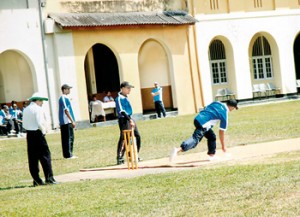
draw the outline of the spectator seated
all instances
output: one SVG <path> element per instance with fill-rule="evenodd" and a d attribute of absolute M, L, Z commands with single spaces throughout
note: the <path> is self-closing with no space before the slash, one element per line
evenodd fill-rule
<path fill-rule="evenodd" d="M 102 107 L 104 111 L 105 115 L 105 120 L 110 119 L 115 119 L 116 117 L 116 113 L 115 106 L 116 108 L 115 101 L 104 102 L 100 101 L 102 103 Z M 92 98 L 96 97 L 96 99 L 104 99 L 106 95 L 107 97 L 107 92 L 102 92 L 104 93 L 99 93 L 92 95 L 91 99 L 94 99 Z M 115 92 L 111 92 L 111 97 L 115 99 L 117 97 L 118 93 L 117 91 L 113 91 Z M 92 112 L 91 107 L 90 105 L 90 112 Z M 91 117 L 91 122 L 92 120 L 92 115 Z M 101 117 L 103 116 L 101 115 L 100 115 Z"/>
<path fill-rule="evenodd" d="M 13 127 L 16 133 L 17 134 L 22 133 L 22 111 L 18 108 L 16 103 L 15 102 L 12 106 L 11 110 L 10 108 L 10 113 L 12 121 L 13 121 L 14 127 Z"/>
<path fill-rule="evenodd" d="M 2 109 L 0 111 L 0 121 L 1 129 L 1 133 L 5 135 L 9 135 L 11 132 L 13 124 L 11 117 L 11 115 L 9 113 L 9 107 L 7 105 L 3 105 Z"/>
<path fill-rule="evenodd" d="M 103 103 L 99 100 L 98 100 L 96 95 L 93 95 L 92 100 L 89 105 L 90 115 L 91 122 L 98 122 L 100 118 L 103 117 L 103 121 L 106 121 L 106 116 L 105 112 L 103 108 Z M 99 117 L 100 115 L 101 117 Z"/>
<path fill-rule="evenodd" d="M 4 117 L 0 116 L 0 136 L 7 136 L 8 132 L 7 131 L 7 125 L 5 124 L 3 124 L 3 118 Z"/>

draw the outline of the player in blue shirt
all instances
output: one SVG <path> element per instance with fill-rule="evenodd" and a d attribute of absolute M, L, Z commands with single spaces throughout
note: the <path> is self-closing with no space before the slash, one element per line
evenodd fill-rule
<path fill-rule="evenodd" d="M 70 90 L 72 87 L 66 84 L 63 84 L 61 88 L 62 92 L 62 96 L 59 99 L 59 120 L 61 135 L 61 140 L 63 153 L 63 157 L 67 159 L 72 159 L 77 157 L 73 155 L 74 134 L 75 122 L 75 118 L 72 107 L 71 102 L 67 95 L 70 94 Z"/>
<path fill-rule="evenodd" d="M 153 88 L 151 93 L 153 97 L 155 105 L 155 109 L 159 119 L 160 117 L 161 119 L 161 112 L 165 118 L 166 117 L 166 113 L 163 102 L 162 97 L 162 87 L 159 86 L 158 82 L 154 82 L 154 88 Z"/>
<path fill-rule="evenodd" d="M 238 108 L 236 100 L 231 99 L 225 104 L 218 102 L 214 102 L 210 104 L 196 116 L 194 120 L 195 130 L 192 136 L 183 142 L 179 148 L 174 148 L 170 155 L 170 161 L 172 162 L 176 156 L 180 152 L 185 152 L 191 149 L 196 147 L 203 137 L 207 138 L 208 151 L 207 153 L 209 156 L 209 160 L 213 160 L 216 150 L 216 136 L 212 128 L 215 125 L 220 121 L 219 133 L 220 141 L 222 146 L 222 150 L 226 153 L 226 147 L 224 137 L 224 133 L 227 129 L 228 123 L 228 113 L 233 110 Z"/>
<path fill-rule="evenodd" d="M 123 158 L 125 150 L 124 147 L 123 143 L 124 137 L 122 131 L 124 130 L 128 130 L 134 127 L 134 135 L 136 139 L 137 147 L 137 151 L 139 152 L 141 145 L 141 138 L 137 127 L 135 122 L 132 118 L 132 113 L 133 113 L 131 105 L 128 99 L 128 94 L 130 94 L 131 88 L 135 88 L 127 82 L 123 81 L 120 86 L 121 90 L 115 100 L 116 104 L 116 108 L 118 116 L 118 122 L 120 131 L 120 135 L 117 150 L 117 163 L 118 165 L 124 163 L 124 159 Z M 138 158 L 139 162 L 142 159 Z"/>

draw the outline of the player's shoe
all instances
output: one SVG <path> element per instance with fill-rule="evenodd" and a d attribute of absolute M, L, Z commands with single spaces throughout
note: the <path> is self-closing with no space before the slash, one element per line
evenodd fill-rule
<path fill-rule="evenodd" d="M 208 161 L 215 161 L 220 159 L 216 156 L 214 155 L 210 156 L 209 154 L 208 159 Z"/>
<path fill-rule="evenodd" d="M 178 149 L 175 147 L 174 147 L 171 152 L 169 157 L 169 161 L 172 162 L 173 162 L 174 159 L 177 155 Z"/>
<path fill-rule="evenodd" d="M 124 163 L 124 159 L 120 157 L 117 157 L 117 165 L 125 164 Z"/>

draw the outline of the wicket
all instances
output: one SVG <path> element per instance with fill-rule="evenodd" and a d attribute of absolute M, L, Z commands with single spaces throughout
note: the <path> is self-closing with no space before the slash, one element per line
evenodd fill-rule
<path fill-rule="evenodd" d="M 123 130 L 124 139 L 124 143 L 125 147 L 126 157 L 128 168 L 128 170 L 133 169 L 138 169 L 138 161 L 137 148 L 135 140 L 133 128 L 130 130 Z"/>

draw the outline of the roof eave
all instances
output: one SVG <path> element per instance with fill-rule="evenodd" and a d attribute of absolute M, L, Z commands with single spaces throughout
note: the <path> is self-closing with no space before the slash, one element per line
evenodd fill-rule
<path fill-rule="evenodd" d="M 58 24 L 61 29 L 66 30 L 93 30 L 102 29 L 119 28 L 136 28 L 149 27 L 149 26 L 153 27 L 170 26 L 176 27 L 181 26 L 188 26 L 193 25 L 196 23 L 191 23 L 187 24 L 188 23 L 184 24 L 146 24 L 140 25 L 142 24 L 138 24 L 132 25 L 134 24 L 128 25 L 123 25 L 125 24 L 119 25 L 108 25 L 90 26 L 63 26 Z"/>

